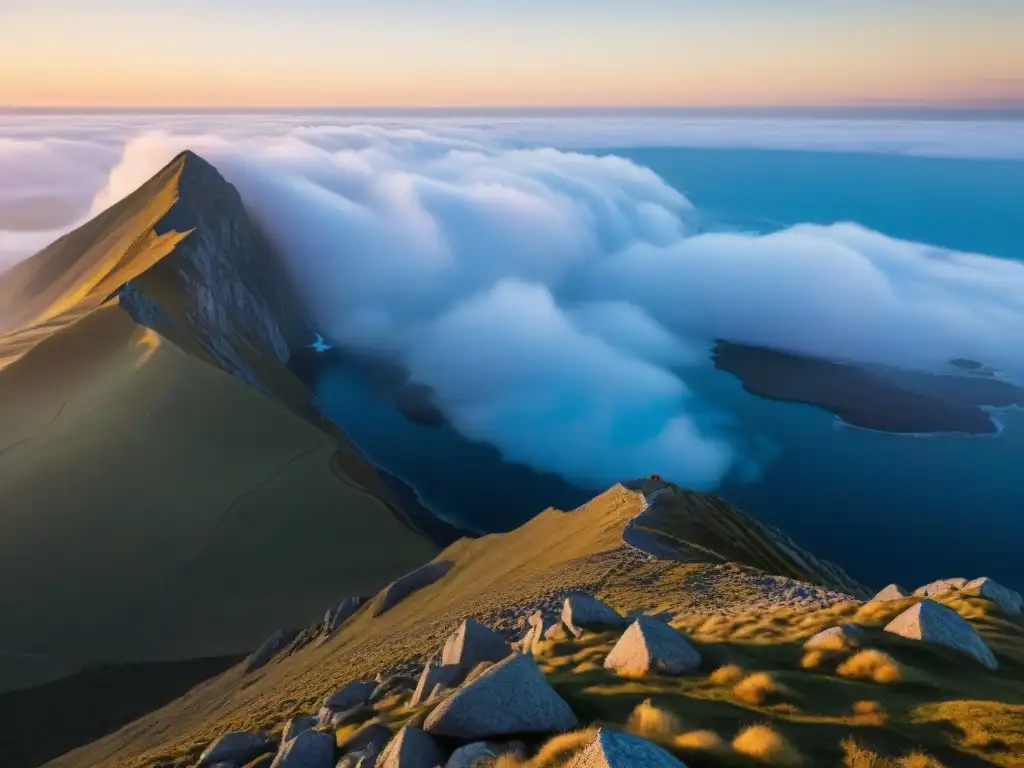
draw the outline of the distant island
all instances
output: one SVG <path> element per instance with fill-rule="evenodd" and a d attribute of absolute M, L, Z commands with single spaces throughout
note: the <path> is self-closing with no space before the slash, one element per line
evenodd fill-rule
<path fill-rule="evenodd" d="M 747 392 L 772 400 L 809 404 L 833 413 L 849 425 L 884 432 L 906 434 L 963 433 L 977 435 L 997 433 L 998 425 L 986 409 L 1024 406 L 1024 388 L 995 377 L 995 373 L 973 360 L 959 359 L 949 362 L 959 373 L 936 374 L 828 360 L 764 347 L 721 340 L 716 343 L 713 353 L 714 366 L 737 377 Z"/>

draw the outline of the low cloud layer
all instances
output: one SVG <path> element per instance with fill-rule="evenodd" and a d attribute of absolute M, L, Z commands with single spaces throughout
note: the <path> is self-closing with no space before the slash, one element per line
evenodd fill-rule
<path fill-rule="evenodd" d="M 517 147 L 464 130 L 439 132 L 404 126 L 304 126 L 281 131 L 154 132 L 130 141 L 91 205 L 97 211 L 133 190 L 180 150 L 189 147 L 212 161 L 240 190 L 288 262 L 326 336 L 339 344 L 389 356 L 434 390 L 447 417 L 463 434 L 492 443 L 511 458 L 592 486 L 656 471 L 688 485 L 710 487 L 750 463 L 738 425 L 695 394 L 693 374 L 707 363 L 712 339 L 725 338 L 825 356 L 927 369 L 939 369 L 956 357 L 970 358 L 1024 376 L 1024 265 L 983 256 L 957 253 L 893 239 L 852 224 L 795 227 L 766 235 L 697 231 L 691 202 L 649 170 L 614 156 L 599 157 L 548 148 Z"/>

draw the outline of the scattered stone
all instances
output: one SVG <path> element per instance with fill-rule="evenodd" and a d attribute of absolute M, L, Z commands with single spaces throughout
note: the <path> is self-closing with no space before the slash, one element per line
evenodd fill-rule
<path fill-rule="evenodd" d="M 594 739 L 585 747 L 567 764 L 566 768 L 633 768 L 641 766 L 645 768 L 686 768 L 685 764 L 660 747 L 645 739 L 623 733 L 602 728 L 597 733 Z"/>
<path fill-rule="evenodd" d="M 485 661 L 496 662 L 510 655 L 511 648 L 502 636 L 471 618 L 464 621 L 454 633 L 447 638 L 442 652 L 441 665 L 456 667 L 461 675 L 465 675 L 480 663 Z"/>
<path fill-rule="evenodd" d="M 352 753 L 365 753 L 370 750 L 375 754 L 381 751 L 392 738 L 392 731 L 386 726 L 379 722 L 372 722 L 359 729 L 347 739 L 339 745 L 339 752 L 344 755 Z"/>
<path fill-rule="evenodd" d="M 411 691 L 415 689 L 417 684 L 416 680 L 403 675 L 394 675 L 380 681 L 369 698 L 369 703 L 374 703 L 389 695 L 402 691 Z"/>
<path fill-rule="evenodd" d="M 513 654 L 486 671 L 478 678 L 459 689 L 437 706 L 425 721 L 424 730 L 431 734 L 456 737 L 467 740 L 514 734 L 560 732 L 574 727 L 578 721 L 569 706 L 548 683 L 543 673 L 531 657 L 520 654 Z"/>
<path fill-rule="evenodd" d="M 290 719 L 287 723 L 283 731 L 282 738 L 282 742 L 290 741 L 302 731 L 309 730 L 316 726 L 319 719 L 315 716 L 301 716 Z"/>
<path fill-rule="evenodd" d="M 988 577 L 981 577 L 965 584 L 961 591 L 976 591 L 980 596 L 997 604 L 1003 612 L 1009 615 L 1020 615 L 1024 609 L 1024 598 L 1018 592 L 1005 587 Z"/>
<path fill-rule="evenodd" d="M 487 742 L 475 742 L 456 749 L 447 762 L 444 768 L 476 768 L 480 764 L 489 765 L 495 759 L 501 755 L 503 751 L 497 745 Z"/>
<path fill-rule="evenodd" d="M 820 631 L 808 639 L 802 647 L 806 650 L 838 650 L 856 648 L 865 636 L 865 632 L 859 625 L 847 623 Z"/>
<path fill-rule="evenodd" d="M 300 732 L 294 739 L 282 744 L 277 756 L 271 765 L 271 768 L 333 768 L 333 759 L 335 742 L 332 735 L 320 731 L 310 730 Z"/>
<path fill-rule="evenodd" d="M 247 674 L 263 667 L 275 656 L 287 647 L 299 633 L 294 629 L 279 629 L 269 636 L 249 658 L 244 671 Z"/>
<path fill-rule="evenodd" d="M 931 597 L 948 592 L 962 589 L 968 580 L 959 576 L 954 578 L 942 579 L 930 583 L 916 589 L 913 594 L 919 596 Z"/>
<path fill-rule="evenodd" d="M 925 599 L 901 613 L 885 627 L 885 631 L 907 638 L 945 646 L 969 655 L 991 670 L 998 669 L 998 662 L 989 647 L 973 627 L 954 610 L 930 599 Z"/>
<path fill-rule="evenodd" d="M 402 728 L 386 746 L 377 761 L 377 768 L 435 768 L 444 764 L 444 758 L 431 736 L 419 728 L 407 725 Z"/>
<path fill-rule="evenodd" d="M 626 675 L 640 675 L 652 673 L 668 675 L 678 675 L 695 671 L 701 663 L 701 656 L 682 634 L 662 621 L 645 617 L 636 620 L 625 632 L 605 659 L 604 667 Z"/>
<path fill-rule="evenodd" d="M 416 706 L 428 700 L 437 684 L 446 687 L 452 685 L 458 676 L 458 669 L 454 667 L 443 667 L 429 662 L 422 672 L 410 702 L 410 706 Z"/>
<path fill-rule="evenodd" d="M 897 584 L 893 583 L 880 590 L 871 600 L 871 602 L 880 602 L 901 599 L 911 596 L 906 589 Z"/>
<path fill-rule="evenodd" d="M 273 751 L 275 745 L 266 734 L 246 732 L 231 732 L 221 736 L 203 751 L 195 768 L 210 768 L 218 763 L 233 763 L 237 765 L 243 765 L 265 753 Z"/>
<path fill-rule="evenodd" d="M 344 598 L 336 607 L 328 609 L 325 615 L 323 632 L 320 640 L 321 644 L 327 641 L 345 621 L 349 619 L 367 600 L 367 598 L 356 596 Z"/>
<path fill-rule="evenodd" d="M 373 613 L 375 617 L 380 615 L 396 605 L 407 596 L 416 591 L 435 582 L 445 575 L 454 565 L 449 560 L 429 563 L 401 577 L 384 588 Z"/>
<path fill-rule="evenodd" d="M 584 627 L 620 627 L 624 625 L 625 621 L 623 617 L 602 601 L 584 592 L 574 591 L 565 598 L 561 615 L 561 620 L 574 636 L 581 636 Z"/>
<path fill-rule="evenodd" d="M 366 704 L 377 685 L 373 681 L 362 680 L 349 683 L 325 699 L 322 706 L 334 710 L 343 710 Z"/>

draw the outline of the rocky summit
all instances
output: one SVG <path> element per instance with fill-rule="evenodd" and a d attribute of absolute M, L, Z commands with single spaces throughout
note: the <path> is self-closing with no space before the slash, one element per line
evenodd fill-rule
<path fill-rule="evenodd" d="M 733 511 L 727 525 L 744 527 L 737 541 L 724 536 L 725 519 L 709 518 L 705 499 L 661 480 L 617 485 L 575 511 L 547 510 L 514 532 L 454 542 L 428 566 L 403 576 L 369 600 L 341 601 L 281 650 L 282 634 L 246 662 L 124 729 L 52 763 L 53 768 L 130 768 L 358 768 L 538 768 L 608 766 L 886 766 L 1024 766 L 1024 628 L 1016 592 L 989 579 L 940 579 L 915 593 L 892 585 L 878 593 L 852 580 L 837 567 L 801 551 L 792 540 Z"/>

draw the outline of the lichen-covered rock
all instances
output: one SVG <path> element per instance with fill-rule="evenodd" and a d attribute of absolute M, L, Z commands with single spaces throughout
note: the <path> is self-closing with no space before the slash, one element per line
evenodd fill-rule
<path fill-rule="evenodd" d="M 567 596 L 564 601 L 561 616 L 561 620 L 574 635 L 579 636 L 582 632 L 583 628 L 588 626 L 607 627 L 620 627 L 626 623 L 623 617 L 602 601 L 584 592 L 574 591 Z"/>
<path fill-rule="evenodd" d="M 930 597 L 962 589 L 967 582 L 967 578 L 959 577 L 937 580 L 916 589 L 913 594 L 916 596 L 921 596 Z"/>
<path fill-rule="evenodd" d="M 983 577 L 967 582 L 961 590 L 975 592 L 980 596 L 997 604 L 1003 612 L 1009 615 L 1020 615 L 1024 609 L 1024 598 L 1018 592 L 1005 587 L 988 577 Z"/>
<path fill-rule="evenodd" d="M 272 768 L 334 768 L 333 763 L 335 741 L 332 735 L 320 731 L 310 730 L 300 732 L 293 740 L 282 743 L 281 748 L 272 764 Z"/>
<path fill-rule="evenodd" d="M 242 765 L 265 753 L 273 751 L 275 745 L 266 734 L 246 732 L 230 732 L 223 735 L 216 740 L 203 751 L 197 764 L 197 768 L 208 768 L 218 763 L 231 763 Z"/>
<path fill-rule="evenodd" d="M 465 675 L 480 663 L 485 661 L 496 662 L 511 654 L 511 647 L 503 637 L 491 629 L 470 618 L 464 621 L 447 639 L 442 652 L 441 667 L 452 666 L 459 670 L 460 675 Z"/>
<path fill-rule="evenodd" d="M 987 668 L 993 670 L 998 668 L 998 663 L 994 655 L 984 640 L 971 625 L 954 610 L 930 599 L 925 599 L 904 611 L 895 618 L 885 627 L 885 631 L 904 637 L 944 646 L 971 656 Z"/>
<path fill-rule="evenodd" d="M 316 716 L 301 716 L 290 719 L 287 723 L 282 734 L 282 742 L 286 742 L 291 740 L 302 731 L 311 729 L 317 725 L 318 719 Z"/>
<path fill-rule="evenodd" d="M 457 667 L 446 666 L 439 666 L 429 662 L 424 668 L 417 684 L 410 702 L 410 706 L 416 706 L 428 700 L 437 685 L 444 687 L 452 686 L 458 677 L 459 671 Z"/>
<path fill-rule="evenodd" d="M 910 596 L 907 590 L 898 584 L 893 583 L 885 587 L 872 597 L 871 602 L 880 602 L 901 599 Z"/>
<path fill-rule="evenodd" d="M 569 706 L 548 683 L 543 673 L 531 657 L 521 654 L 513 654 L 489 669 L 477 678 L 456 691 L 435 708 L 425 721 L 424 730 L 432 734 L 471 740 L 514 734 L 560 732 L 574 727 L 578 721 Z"/>
<path fill-rule="evenodd" d="M 443 768 L 475 768 L 483 764 L 490 765 L 492 761 L 502 754 L 502 750 L 497 745 L 487 742 L 475 742 L 456 749 Z"/>
<path fill-rule="evenodd" d="M 378 616 L 395 606 L 402 600 L 412 593 L 439 580 L 453 567 L 453 563 L 449 561 L 438 561 L 429 563 L 401 577 L 384 588 L 374 608 L 373 615 Z"/>
<path fill-rule="evenodd" d="M 695 671 L 701 663 L 700 654 L 681 633 L 661 621 L 646 616 L 635 621 L 625 632 L 605 659 L 604 667 L 625 675 L 642 675 L 647 674 L 680 675 Z"/>
<path fill-rule="evenodd" d="M 623 733 L 602 728 L 591 742 L 575 755 L 565 768 L 653 768 L 686 768 L 685 764 L 660 747 L 645 739 Z"/>
<path fill-rule="evenodd" d="M 806 650 L 845 650 L 857 647 L 864 638 L 865 632 L 860 626 L 853 624 L 844 624 L 829 628 L 819 632 L 808 639 L 802 647 Z"/>
<path fill-rule="evenodd" d="M 266 665 L 272 658 L 283 650 L 298 634 L 298 630 L 292 629 L 279 629 L 269 636 L 250 657 L 243 672 L 250 673 Z"/>
<path fill-rule="evenodd" d="M 437 768 L 445 763 L 443 755 L 430 735 L 418 728 L 407 725 L 400 730 L 386 746 L 377 759 L 376 768 Z"/>

